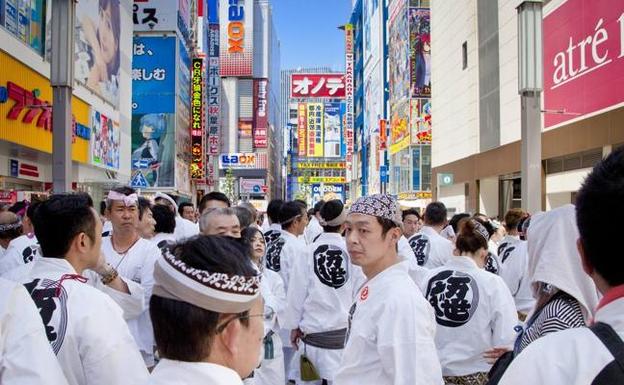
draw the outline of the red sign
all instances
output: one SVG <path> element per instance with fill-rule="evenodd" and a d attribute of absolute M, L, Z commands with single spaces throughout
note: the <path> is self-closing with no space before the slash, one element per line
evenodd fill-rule
<path fill-rule="evenodd" d="M 302 157 L 306 157 L 306 142 L 307 124 L 306 103 L 299 103 L 298 108 L 298 124 L 297 128 L 298 146 L 298 156 Z"/>
<path fill-rule="evenodd" d="M 297 73 L 291 75 L 291 98 L 345 98 L 345 83 L 344 74 L 337 73 L 315 74 Z"/>
<path fill-rule="evenodd" d="M 38 168 L 36 165 L 32 165 L 21 162 L 19 164 L 19 170 L 18 172 L 20 176 L 26 176 L 38 178 L 39 177 L 39 173 Z"/>
<path fill-rule="evenodd" d="M 255 148 L 267 148 L 268 116 L 268 100 L 267 96 L 268 90 L 268 79 L 254 79 L 254 113 L 253 142 Z"/>
<path fill-rule="evenodd" d="M 29 124 L 33 123 L 37 117 L 36 123 L 37 127 L 43 128 L 52 132 L 52 120 L 51 115 L 52 111 L 51 104 L 45 101 L 38 99 L 32 91 L 26 90 L 20 86 L 8 80 L 6 89 L 8 98 L 15 102 L 7 114 L 6 118 L 12 120 L 17 120 L 22 112 L 22 111 L 27 110 L 26 114 L 22 117 L 22 122 Z"/>
<path fill-rule="evenodd" d="M 204 134 L 204 95 L 203 70 L 203 58 L 194 58 L 192 62 L 191 118 L 191 159 L 190 168 L 191 178 L 197 180 L 201 180 L 205 178 L 204 167 L 204 144 L 203 140 Z"/>
<path fill-rule="evenodd" d="M 624 1 L 596 0 L 589 2 L 581 0 L 568 0 L 544 18 L 543 28 L 544 42 L 544 87 L 545 127 L 550 127 L 581 116 L 612 108 L 624 102 Z"/>
<path fill-rule="evenodd" d="M 17 192 L 15 191 L 8 191 L 0 190 L 0 203 L 5 204 L 9 204 L 11 205 L 16 203 L 17 199 Z"/>

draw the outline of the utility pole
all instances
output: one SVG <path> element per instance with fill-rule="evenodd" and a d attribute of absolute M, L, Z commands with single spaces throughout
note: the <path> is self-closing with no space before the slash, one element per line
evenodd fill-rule
<path fill-rule="evenodd" d="M 73 176 L 72 169 L 72 115 L 71 104 L 74 76 L 74 42 L 75 0 L 55 0 L 52 9 L 51 62 L 51 73 L 50 80 L 53 93 L 52 119 L 53 141 L 53 148 L 52 152 L 53 162 L 52 174 L 53 180 L 53 193 L 61 193 L 71 191 L 71 185 Z"/>

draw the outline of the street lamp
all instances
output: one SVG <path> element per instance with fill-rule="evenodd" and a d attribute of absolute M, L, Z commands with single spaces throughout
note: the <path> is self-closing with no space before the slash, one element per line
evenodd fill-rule
<path fill-rule="evenodd" d="M 522 206 L 528 211 L 534 213 L 542 210 L 542 179 L 541 156 L 541 134 L 542 130 L 541 117 L 541 94 L 543 81 L 542 24 L 542 0 L 525 0 L 517 7 L 518 17 L 518 88 L 521 99 L 521 180 Z"/>

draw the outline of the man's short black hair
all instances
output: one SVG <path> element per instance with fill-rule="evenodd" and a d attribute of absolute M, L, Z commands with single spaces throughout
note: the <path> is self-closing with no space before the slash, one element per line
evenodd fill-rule
<path fill-rule="evenodd" d="M 182 202 L 178 207 L 178 213 L 182 216 L 184 212 L 184 208 L 187 207 L 192 207 L 194 210 L 194 205 L 190 202 Z"/>
<path fill-rule="evenodd" d="M 82 193 L 74 194 L 55 194 L 38 206 L 32 219 L 37 239 L 40 245 L 43 256 L 47 257 L 64 258 L 69 250 L 72 241 L 79 233 L 85 233 L 91 240 L 95 241 L 95 233 L 96 219 L 93 210 L 93 201 L 89 195 Z"/>
<path fill-rule="evenodd" d="M 142 220 L 145 213 L 148 209 L 152 209 L 152 204 L 149 199 L 142 197 L 138 197 L 138 203 L 137 201 L 139 216 L 139 220 Z"/>
<path fill-rule="evenodd" d="M 342 213 L 344 209 L 344 204 L 340 200 L 336 199 L 325 202 L 321 207 L 320 214 L 322 219 L 326 221 L 330 221 L 334 219 L 339 217 Z M 341 225 L 333 226 L 326 225 L 322 227 L 324 232 L 331 233 L 337 233 L 340 231 Z"/>
<path fill-rule="evenodd" d="M 281 199 L 274 199 L 269 202 L 269 203 L 267 207 L 267 215 L 270 221 L 277 224 L 281 223 L 281 219 L 280 215 L 282 206 L 286 203 Z"/>
<path fill-rule="evenodd" d="M 104 216 L 106 211 L 106 206 L 107 208 L 106 202 L 107 201 L 104 200 L 100 201 L 99 210 L 100 215 Z"/>
<path fill-rule="evenodd" d="M 173 212 L 167 207 L 163 205 L 155 205 L 152 209 L 152 214 L 156 222 L 155 227 L 155 233 L 167 233 L 171 234 L 174 233 L 176 225 L 175 217 L 175 213 Z"/>
<path fill-rule="evenodd" d="M 217 332 L 217 327 L 224 318 L 222 314 L 204 309 L 185 302 L 152 295 L 150 302 L 150 314 L 152 319 L 155 341 L 161 357 L 169 359 L 190 362 L 199 362 L 209 355 L 213 339 Z M 250 262 L 250 251 L 246 245 L 229 237 L 200 235 L 173 246 L 171 252 L 191 267 L 212 272 L 246 276 L 255 275 L 256 271 Z M 244 326 L 248 326 L 248 319 L 242 318 L 241 322 Z M 242 312 L 241 316 L 248 315 L 248 312 Z"/>
<path fill-rule="evenodd" d="M 413 215 L 417 217 L 418 219 L 422 219 L 421 215 L 420 214 L 417 209 L 413 208 L 408 208 L 410 209 L 403 210 L 402 213 L 402 219 L 405 220 L 405 218 L 409 215 Z"/>
<path fill-rule="evenodd" d="M 224 193 L 216 191 L 212 191 L 202 197 L 198 205 L 199 211 L 203 213 L 209 201 L 214 200 L 223 202 L 227 204 L 227 207 L 231 207 L 231 202 L 227 196 Z"/>
<path fill-rule="evenodd" d="M 455 234 L 458 234 L 459 231 L 458 226 L 460 221 L 465 218 L 471 218 L 470 214 L 466 213 L 460 213 L 456 214 L 450 219 L 449 224 L 452 227 Z"/>
<path fill-rule="evenodd" d="M 319 213 L 326 202 L 323 201 L 323 200 L 319 200 L 321 201 L 316 202 L 314 206 L 313 207 L 313 214 L 315 214 Z"/>
<path fill-rule="evenodd" d="M 599 274 L 611 286 L 616 286 L 624 284 L 624 265 L 617 239 L 621 238 L 622 230 L 621 221 L 624 216 L 624 147 L 620 147 L 596 165 L 587 177 L 578 193 L 576 203 L 576 217 L 582 245 L 587 259 Z"/>
<path fill-rule="evenodd" d="M 435 226 L 442 225 L 446 222 L 447 216 L 447 210 L 445 206 L 442 202 L 433 202 L 426 206 L 424 216 L 424 220 L 427 225 L 431 225 Z"/>
<path fill-rule="evenodd" d="M 290 228 L 299 215 L 307 215 L 306 208 L 300 202 L 296 201 L 289 201 L 284 204 L 281 208 L 280 217 L 282 226 L 285 230 Z"/>
<path fill-rule="evenodd" d="M 41 203 L 41 201 L 39 200 L 32 200 L 26 211 L 26 215 L 31 221 L 32 223 L 32 219 L 37 208 Z"/>

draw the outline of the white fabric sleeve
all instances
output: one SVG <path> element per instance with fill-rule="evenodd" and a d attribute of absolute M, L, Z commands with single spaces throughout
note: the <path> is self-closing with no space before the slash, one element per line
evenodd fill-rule
<path fill-rule="evenodd" d="M 495 308 L 494 309 L 491 325 L 492 331 L 492 343 L 494 348 L 506 347 L 512 349 L 516 337 L 516 333 L 514 329 L 519 323 L 516 309 L 513 298 L 504 282 L 498 276 L 497 283 L 493 298 L 491 305 Z"/>
<path fill-rule="evenodd" d="M 135 282 L 120 276 L 120 277 L 127 285 L 130 293 L 124 293 L 114 289 L 102 283 L 97 273 L 91 270 L 84 270 L 83 275 L 88 278 L 88 283 L 99 290 L 107 294 L 123 310 L 123 318 L 126 320 L 136 319 L 145 311 L 146 307 L 144 293 L 145 291 L 142 286 Z"/>
<path fill-rule="evenodd" d="M 307 250 L 303 255 L 298 256 L 292 265 L 286 303 L 286 307 L 284 311 L 284 315 L 280 323 L 284 329 L 290 330 L 298 328 L 303 316 L 303 310 L 304 304 L 308 296 L 309 281 L 315 276 L 309 267 L 311 256 Z"/>
<path fill-rule="evenodd" d="M 12 289 L 5 288 L 3 283 L 3 296 L 7 295 L 6 312 L 0 319 L 0 360 L 1 364 L 0 371 L 0 384 L 7 385 L 36 385 L 40 384 L 53 385 L 67 385 L 68 383 L 46 336 L 40 315 L 31 298 L 21 285 L 14 285 Z"/>

